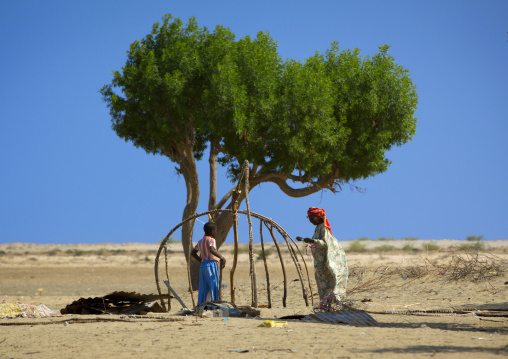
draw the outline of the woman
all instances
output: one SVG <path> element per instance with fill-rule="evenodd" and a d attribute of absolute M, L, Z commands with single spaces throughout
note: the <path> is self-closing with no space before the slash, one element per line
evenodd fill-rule
<path fill-rule="evenodd" d="M 297 241 L 303 241 L 309 243 L 314 260 L 315 277 L 318 289 L 320 300 L 323 301 L 327 296 L 329 301 L 344 299 L 346 292 L 346 288 L 348 276 L 348 268 L 345 253 L 340 244 L 333 235 L 324 210 L 319 208 L 311 207 L 307 213 L 307 217 L 311 223 L 315 225 L 316 228 L 312 239 L 308 238 L 296 237 Z"/>

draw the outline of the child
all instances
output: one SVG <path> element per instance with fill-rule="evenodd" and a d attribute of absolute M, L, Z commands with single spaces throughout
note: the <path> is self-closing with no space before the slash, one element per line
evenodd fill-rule
<path fill-rule="evenodd" d="M 198 305 L 201 303 L 206 302 L 207 294 L 210 293 L 211 297 L 211 301 L 219 300 L 219 274 L 218 261 L 220 259 L 221 269 L 225 267 L 226 259 L 220 254 L 216 248 L 216 243 L 215 238 L 217 230 L 217 226 L 214 222 L 209 222 L 204 225 L 205 235 L 196 245 L 191 252 L 192 257 L 201 262 L 199 278 L 199 284 Z M 201 257 L 197 254 L 198 250 L 201 254 Z"/>

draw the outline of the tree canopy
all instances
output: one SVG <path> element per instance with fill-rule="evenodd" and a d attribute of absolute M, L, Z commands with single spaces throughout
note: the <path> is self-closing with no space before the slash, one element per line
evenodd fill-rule
<path fill-rule="evenodd" d="M 187 186 L 187 203 L 183 218 L 195 212 L 199 198 L 198 176 L 195 164 L 209 147 L 212 174 L 218 163 L 226 168 L 231 180 L 235 182 L 245 159 L 251 163 L 250 180 L 251 188 L 263 182 L 274 182 L 287 196 L 300 197 L 325 189 L 335 192 L 344 184 L 385 172 L 390 164 L 385 154 L 393 145 L 399 146 L 411 140 L 416 130 L 415 112 L 417 104 L 416 86 L 412 82 L 408 71 L 396 63 L 388 53 L 389 46 L 383 45 L 375 55 L 362 57 L 358 49 L 341 51 L 335 41 L 324 54 L 318 52 L 303 61 L 282 58 L 277 51 L 277 42 L 264 32 L 259 32 L 255 38 L 246 36 L 238 40 L 229 29 L 219 25 L 212 31 L 198 25 L 194 17 L 184 25 L 182 21 L 166 14 L 161 24 L 154 24 L 152 32 L 142 39 L 131 44 L 124 68 L 113 73 L 112 83 L 103 87 L 100 91 L 110 110 L 113 128 L 119 136 L 150 153 L 163 155 L 179 164 Z M 210 198 L 209 207 L 222 207 L 231 195 L 231 191 L 219 201 L 214 197 Z M 209 182 L 213 196 L 216 177 Z"/>

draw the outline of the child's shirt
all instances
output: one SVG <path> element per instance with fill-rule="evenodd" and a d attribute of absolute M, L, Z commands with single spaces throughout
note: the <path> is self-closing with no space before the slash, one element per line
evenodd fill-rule
<path fill-rule="evenodd" d="M 211 247 L 215 248 L 216 250 L 216 242 L 214 238 L 210 236 L 204 236 L 197 244 L 195 247 L 201 254 L 202 261 L 214 260 L 215 262 L 219 263 L 219 259 L 211 253 L 210 248 Z"/>

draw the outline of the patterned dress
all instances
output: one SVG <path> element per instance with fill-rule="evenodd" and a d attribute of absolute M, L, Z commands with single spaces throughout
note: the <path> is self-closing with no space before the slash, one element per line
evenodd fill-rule
<path fill-rule="evenodd" d="M 311 246 L 311 250 L 314 260 L 315 277 L 318 289 L 319 296 L 321 300 L 328 296 L 333 296 L 338 300 L 344 299 L 346 292 L 346 288 L 348 276 L 348 267 L 345 253 L 340 244 L 336 239 L 324 225 L 322 222 L 316 226 L 313 238 L 316 242 Z"/>

